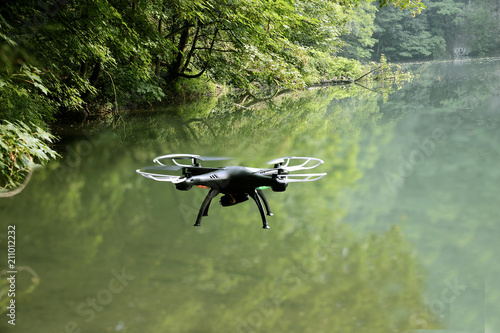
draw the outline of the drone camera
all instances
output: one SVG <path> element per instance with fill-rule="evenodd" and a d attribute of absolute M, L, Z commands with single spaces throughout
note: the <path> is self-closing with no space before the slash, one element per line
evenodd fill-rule
<path fill-rule="evenodd" d="M 288 184 L 286 183 L 276 183 L 278 184 L 273 184 L 271 187 L 274 192 L 284 192 L 287 188 Z"/>
<path fill-rule="evenodd" d="M 187 183 L 188 182 L 183 182 L 175 184 L 177 190 L 179 190 L 186 191 L 191 189 L 192 187 L 192 185 Z"/>
<path fill-rule="evenodd" d="M 237 204 L 248 200 L 249 196 L 246 194 L 226 194 L 221 197 L 219 201 L 221 205 L 225 207 L 228 206 L 232 206 Z"/>

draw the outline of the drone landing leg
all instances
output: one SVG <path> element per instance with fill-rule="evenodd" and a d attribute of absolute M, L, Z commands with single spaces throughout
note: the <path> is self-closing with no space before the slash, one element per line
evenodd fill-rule
<path fill-rule="evenodd" d="M 270 207 L 266 197 L 264 194 L 265 193 L 261 190 L 257 190 L 257 194 L 259 195 L 263 202 L 268 216 L 273 216 L 273 214 L 270 210 Z"/>
<path fill-rule="evenodd" d="M 206 207 L 204 211 L 203 216 L 208 216 L 209 206 L 210 208 L 211 200 Z"/>
<path fill-rule="evenodd" d="M 201 224 L 201 220 L 205 213 L 206 212 L 208 212 L 208 207 L 212 199 L 218 195 L 219 194 L 219 190 L 212 188 L 211 188 L 204 200 L 201 206 L 195 223 L 194 226 L 200 226 Z"/>
<path fill-rule="evenodd" d="M 254 192 L 250 192 L 249 194 L 250 196 L 255 202 L 258 208 L 261 215 L 262 220 L 264 229 L 268 229 L 270 228 L 268 225 L 262 204 L 256 190 Z"/>

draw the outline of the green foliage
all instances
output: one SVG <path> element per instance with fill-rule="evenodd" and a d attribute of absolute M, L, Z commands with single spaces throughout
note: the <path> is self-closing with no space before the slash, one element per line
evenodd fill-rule
<path fill-rule="evenodd" d="M 364 69 L 357 60 L 350 59 L 339 57 L 335 59 L 335 61 L 333 70 L 333 74 L 338 77 L 346 76 L 351 76 L 355 78 L 361 75 Z"/>
<path fill-rule="evenodd" d="M 478 6 L 474 6 L 470 5 L 465 7 L 463 14 L 459 17 L 458 21 L 460 29 L 459 31 L 467 37 L 463 44 L 467 49 L 470 55 L 482 56 L 496 54 L 500 51 L 500 25 L 499 21 L 500 7 L 488 1 L 481 1 Z"/>
<path fill-rule="evenodd" d="M 167 95 L 171 96 L 175 96 L 176 99 L 180 98 L 184 100 L 188 99 L 192 99 L 199 98 L 205 96 L 216 96 L 216 86 L 213 81 L 209 80 L 205 77 L 203 77 L 196 80 L 192 80 L 185 78 L 179 78 L 175 83 L 170 86 L 165 88 Z"/>
<path fill-rule="evenodd" d="M 470 2 L 466 4 L 462 1 L 456 0 L 437 1 L 433 0 L 425 0 L 424 3 L 426 8 L 411 20 L 402 12 L 394 8 L 389 8 L 378 11 L 375 20 L 376 32 L 373 36 L 377 41 L 374 47 L 376 51 L 373 58 L 377 59 L 383 52 L 391 60 L 415 60 L 447 58 L 466 55 L 479 56 L 498 54 L 500 42 L 500 8 L 496 2 L 487 0 Z"/>
<path fill-rule="evenodd" d="M 52 119 L 55 111 L 53 105 L 47 97 L 50 92 L 46 82 L 43 78 L 43 73 L 39 68 L 26 64 L 27 54 L 18 48 L 16 42 L 4 34 L 0 34 L 0 119 L 13 122 L 17 120 L 25 122 L 32 122 L 39 125 L 43 125 L 45 121 Z M 5 26 L 0 24 L 0 29 Z M 11 29 L 5 29 L 6 33 Z"/>
<path fill-rule="evenodd" d="M 39 127 L 34 125 L 30 127 L 22 122 L 11 123 L 7 121 L 0 125 L 0 191 L 2 191 L 14 189 L 21 184 L 27 173 L 37 166 L 43 165 L 48 161 L 55 158 L 59 155 L 47 145 L 53 142 L 54 137 Z"/>
<path fill-rule="evenodd" d="M 302 88 L 325 73 L 338 74 L 348 70 L 345 60 L 339 58 L 338 63 L 326 57 L 336 58 L 342 44 L 341 36 L 346 30 L 345 23 L 364 8 L 368 19 L 361 17 L 351 25 L 351 33 L 356 35 L 353 48 L 362 53 L 358 58 L 367 58 L 367 49 L 373 42 L 370 37 L 373 6 L 363 1 L 284 0 L 272 1 L 156 0 L 152 1 L 134 0 L 130 2 L 99 0 L 67 1 L 49 9 L 12 0 L 7 0 L 0 11 L 0 37 L 7 43 L 2 48 L 2 87 L 9 79 L 16 93 L 23 94 L 27 81 L 31 85 L 26 93 L 33 99 L 32 104 L 45 105 L 46 113 L 39 118 L 47 117 L 59 110 L 58 117 L 100 111 L 107 105 L 130 107 L 157 102 L 185 87 L 185 80 L 203 78 L 199 83 L 187 85 L 187 89 L 199 96 L 205 89 L 201 86 L 210 81 L 237 87 L 255 94 L 270 86 L 281 88 Z M 413 10 L 422 6 L 418 1 L 402 2 L 391 0 L 378 2 L 382 6 L 389 4 Z M 3 54 L 7 47 L 13 50 L 11 55 Z M 25 78 L 24 86 L 19 84 Z"/>
<path fill-rule="evenodd" d="M 429 32 L 429 25 L 427 20 L 426 11 L 410 20 L 399 10 L 395 8 L 388 8 L 380 11 L 376 18 L 375 23 L 377 26 L 377 32 L 375 37 L 378 43 L 377 48 L 378 51 L 385 54 L 389 60 L 397 60 L 420 59 L 431 58 L 433 54 L 441 50 L 441 45 L 446 45 L 443 37 L 435 35 Z"/>
<path fill-rule="evenodd" d="M 161 101 L 165 95 L 165 94 L 161 88 L 154 84 L 145 82 L 138 82 L 136 89 L 136 92 L 146 100 L 152 100 Z"/>
<path fill-rule="evenodd" d="M 46 121 L 53 118 L 54 108 L 51 104 L 48 99 L 43 96 L 36 93 L 33 88 L 23 83 L 21 84 L 15 84 L 10 80 L 8 81 L 3 81 L 4 85 L 0 89 L 0 119 L 13 121 L 17 120 L 25 122 L 32 122 L 41 125 Z"/>
<path fill-rule="evenodd" d="M 374 22 L 375 16 L 378 10 L 374 4 L 370 2 L 363 2 L 354 9 L 346 26 L 346 33 L 341 37 L 345 44 L 344 44 L 340 53 L 342 56 L 360 60 L 366 60 L 371 58 L 371 54 L 373 51 L 373 47 L 376 41 L 373 37 L 376 28 Z"/>

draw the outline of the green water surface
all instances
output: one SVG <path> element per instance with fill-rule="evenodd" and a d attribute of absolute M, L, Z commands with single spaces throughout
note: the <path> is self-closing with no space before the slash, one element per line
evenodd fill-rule
<path fill-rule="evenodd" d="M 66 136 L 60 147 L 64 157 L 35 172 L 27 188 L 15 197 L 0 199 L 1 332 L 371 332 L 414 332 L 430 328 L 438 332 L 498 332 L 500 328 L 499 248 L 500 182 L 500 59 L 484 59 L 472 61 L 431 63 L 412 65 L 418 76 L 385 97 L 357 86 L 347 88 L 337 87 L 300 92 L 246 109 L 227 98 L 127 114 L 113 127 L 87 125 L 76 130 L 73 140 Z M 177 191 L 172 184 L 152 181 L 137 175 L 135 169 L 152 164 L 153 157 L 173 152 L 234 157 L 233 160 L 207 164 L 267 167 L 266 161 L 283 156 L 313 156 L 326 162 L 313 171 L 329 173 L 317 182 L 291 184 L 285 193 L 265 191 L 275 216 L 267 218 L 272 229 L 262 230 L 259 213 L 251 200 L 234 207 L 222 207 L 214 201 L 200 228 L 192 226 L 207 189 Z M 15 327 L 8 322 L 7 225 L 16 227 L 16 258 Z"/>

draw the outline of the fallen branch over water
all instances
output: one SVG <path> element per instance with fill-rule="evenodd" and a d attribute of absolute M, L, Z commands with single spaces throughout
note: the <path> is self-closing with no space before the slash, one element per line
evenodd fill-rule
<path fill-rule="evenodd" d="M 29 171 L 23 183 L 15 189 L 11 191 L 7 192 L 1 192 L 0 194 L 0 198 L 9 197 L 11 197 L 18 194 L 23 191 L 31 179 L 32 175 L 32 171 Z"/>

